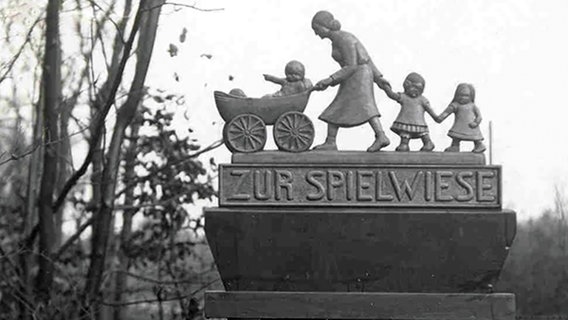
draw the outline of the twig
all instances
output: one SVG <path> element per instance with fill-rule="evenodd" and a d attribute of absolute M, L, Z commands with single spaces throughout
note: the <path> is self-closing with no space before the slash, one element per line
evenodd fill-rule
<path fill-rule="evenodd" d="M 215 8 L 207 9 L 196 7 L 195 5 L 191 5 L 187 4 L 170 2 L 167 2 L 163 4 L 166 5 L 170 5 L 188 8 L 199 11 L 203 12 L 222 11 L 225 9 L 223 8 Z"/>
<path fill-rule="evenodd" d="M 64 202 L 67 195 L 78 180 L 82 176 L 86 173 L 87 169 L 92 161 L 94 155 L 104 130 L 104 125 L 107 114 L 114 103 L 114 97 L 120 86 L 125 68 L 129 58 L 131 49 L 139 29 L 143 13 L 141 9 L 137 13 L 133 24 L 131 33 L 128 40 L 125 44 L 122 57 L 118 69 L 117 73 L 102 110 L 97 115 L 94 120 L 96 124 L 89 145 L 89 151 L 81 166 L 66 182 L 59 195 L 53 205 L 52 209 L 55 213 Z"/>
<path fill-rule="evenodd" d="M 0 76 L 0 83 L 1 83 L 6 79 L 8 74 L 9 74 L 15 63 L 19 58 L 21 54 L 22 54 L 25 47 L 30 41 L 31 39 L 31 35 L 37 24 L 42 20 L 40 15 L 34 22 L 30 28 L 27 34 L 24 42 L 19 49 L 12 59 L 7 65 L 5 68 L 5 72 L 1 75 Z"/>
<path fill-rule="evenodd" d="M 38 148 L 43 144 L 36 144 L 31 147 L 31 149 L 27 151 L 22 154 L 17 155 L 17 154 L 10 153 L 10 157 L 1 161 L 0 162 L 0 166 L 5 164 L 11 161 L 14 161 L 19 160 L 31 154 Z M 54 144 L 56 144 L 66 139 L 72 137 L 79 134 L 88 129 L 89 128 L 84 128 L 67 135 L 67 136 L 63 137 L 60 137 L 59 139 L 47 142 L 42 145 L 47 146 Z M 0 158 L 2 158 L 6 152 L 2 152 L 4 153 L 0 154 Z"/>
<path fill-rule="evenodd" d="M 167 2 L 164 3 L 156 6 L 150 7 L 144 11 L 149 11 L 157 8 L 161 6 L 168 5 L 183 7 L 192 9 L 198 11 L 205 12 L 222 11 L 225 9 L 223 8 L 216 8 L 208 9 L 200 8 L 194 5 L 185 4 L 181 3 Z"/>
<path fill-rule="evenodd" d="M 11 153 L 10 154 L 9 158 L 0 161 L 0 166 L 1 166 L 11 161 L 15 161 L 23 158 L 33 153 L 40 145 L 41 144 L 36 144 L 36 145 L 32 147 L 33 148 L 21 154 L 17 154 Z M 4 154 L 3 152 L 2 157 Z M 1 159 L 1 155 L 0 157 Z"/>
<path fill-rule="evenodd" d="M 116 5 L 116 1 L 113 1 L 110 6 L 108 10 L 109 11 L 104 12 L 106 11 L 98 4 L 94 1 L 91 0 L 90 3 L 93 8 L 97 8 L 105 13 L 105 18 L 109 20 L 115 27 L 118 34 L 122 43 L 124 44 L 125 43 L 124 36 L 121 29 L 119 24 L 110 17 L 110 13 L 114 10 L 114 6 Z"/>
<path fill-rule="evenodd" d="M 93 222 L 94 221 L 94 217 L 90 217 L 86 222 L 82 224 L 74 234 L 66 240 L 64 244 L 60 247 L 53 257 L 53 260 L 59 260 L 60 257 L 81 235 Z"/>

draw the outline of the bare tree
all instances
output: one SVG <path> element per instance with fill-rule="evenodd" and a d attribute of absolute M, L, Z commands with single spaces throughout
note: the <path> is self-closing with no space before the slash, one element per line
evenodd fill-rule
<path fill-rule="evenodd" d="M 116 184 L 120 163 L 121 149 L 126 129 L 133 119 L 144 94 L 144 85 L 156 36 L 161 8 L 165 0 L 154 0 L 141 3 L 135 21 L 141 25 L 138 41 L 137 60 L 134 77 L 126 101 L 119 109 L 108 152 L 106 153 L 102 178 L 102 197 L 93 226 L 93 231 L 91 251 L 91 260 L 85 290 L 88 305 L 85 309 L 97 312 L 100 299 L 100 287 L 103 274 L 114 205 Z"/>
<path fill-rule="evenodd" d="M 54 213 L 52 208 L 54 184 L 57 176 L 57 146 L 55 142 L 59 139 L 58 122 L 58 113 L 61 96 L 61 59 L 59 33 L 59 22 L 60 0 L 48 0 L 46 23 L 45 50 L 43 68 L 42 90 L 44 99 L 43 101 L 44 135 L 43 173 L 39 193 L 39 269 L 36 282 L 36 289 L 41 302 L 46 303 L 50 300 L 50 291 L 53 280 L 54 266 L 52 258 L 55 238 Z"/>
<path fill-rule="evenodd" d="M 98 316 L 102 287 L 109 288 L 109 267 L 115 267 L 113 255 L 117 254 L 123 268 L 117 275 L 114 296 L 116 319 L 120 318 L 121 307 L 137 301 L 125 298 L 121 291 L 130 289 L 126 284 L 129 260 L 136 260 L 121 249 L 116 253 L 109 250 L 109 239 L 114 236 L 115 201 L 123 212 L 123 228 L 120 235 L 120 244 L 128 243 L 133 233 L 132 216 L 141 210 L 133 195 L 133 188 L 160 174 L 167 168 L 158 168 L 147 177 L 137 176 L 133 169 L 137 150 L 136 141 L 131 141 L 126 156 L 123 147 L 128 127 L 131 136 L 136 136 L 137 125 L 130 126 L 147 94 L 146 78 L 156 36 L 160 12 L 166 0 L 150 0 L 138 2 L 111 0 L 104 2 L 47 0 L 47 9 L 27 14 L 34 17 L 25 23 L 14 20 L 25 39 L 23 43 L 9 48 L 14 55 L 0 66 L 0 85 L 16 84 L 12 73 L 25 71 L 34 76 L 34 84 L 24 89 L 33 102 L 18 110 L 25 115 L 16 119 L 34 128 L 33 134 L 25 135 L 23 147 L 14 152 L 0 152 L 0 165 L 4 168 L 23 163 L 20 175 L 28 178 L 23 180 L 22 204 L 18 218 L 17 246 L 10 243 L 10 251 L 0 246 L 0 268 L 9 265 L 9 276 L 0 274 L 0 289 L 10 286 L 15 300 L 0 299 L 0 304 L 10 304 L 11 311 L 20 309 L 21 319 L 44 318 L 76 318 L 81 315 Z M 68 32 L 63 34 L 63 41 L 76 45 L 71 51 L 61 49 L 59 26 L 62 14 L 76 19 L 77 42 L 67 42 Z M 65 240 L 62 230 L 64 209 L 73 209 L 76 216 L 77 232 Z M 84 139 L 73 139 L 87 146 L 87 154 L 75 171 L 72 165 L 73 146 L 70 137 L 76 135 Z M 199 155 L 219 146 L 218 142 L 204 149 L 191 145 L 186 158 L 172 162 L 173 166 L 193 163 Z M 213 196 L 214 192 L 209 183 L 197 190 L 201 198 Z M 92 232 L 90 248 L 80 236 L 90 225 Z M 125 71 L 129 61 L 137 61 L 132 75 Z M 178 299 L 183 310 L 187 298 L 178 291 Z M 172 4 L 175 8 L 184 7 L 205 11 L 190 5 Z M 195 166 L 197 174 L 204 174 L 205 170 L 200 164 Z M 181 275 L 169 274 L 170 282 Z M 9 0 L 12 6 L 18 6 L 17 0 Z M 117 111 L 116 119 L 111 115 L 114 107 Z M 85 120 L 85 110 L 92 118 Z M 0 309 L 0 318 L 6 316 Z M 69 269 L 77 273 L 70 276 Z M 27 119 L 27 109 L 32 111 Z M 80 207 L 84 198 L 85 208 Z M 66 300 L 62 295 L 73 297 Z"/>

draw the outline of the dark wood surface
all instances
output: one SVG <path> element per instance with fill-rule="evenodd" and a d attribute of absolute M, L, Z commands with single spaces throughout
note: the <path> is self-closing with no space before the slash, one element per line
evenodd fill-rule
<path fill-rule="evenodd" d="M 232 155 L 232 163 L 255 164 L 346 164 L 367 164 L 371 165 L 392 164 L 399 165 L 410 164 L 467 165 L 485 165 L 486 163 L 484 154 L 465 152 L 395 152 L 391 151 L 377 152 L 351 151 L 310 151 L 299 153 L 295 153 L 275 151 L 263 151 L 252 153 L 236 153 Z"/>
<path fill-rule="evenodd" d="M 455 210 L 418 210 L 330 208 L 308 209 L 291 208 L 283 209 L 255 209 L 246 208 L 210 208 L 205 210 L 206 224 L 206 234 L 219 271 L 227 291 L 247 290 L 252 291 L 417 292 L 489 292 L 491 285 L 496 281 L 514 237 L 516 221 L 515 213 L 511 211 Z"/>
<path fill-rule="evenodd" d="M 218 292 L 207 292 L 205 296 L 205 316 L 211 318 L 277 318 L 300 319 L 363 319 L 436 320 L 515 320 L 515 300 L 513 294 L 493 294 L 401 293 L 340 293 L 316 292 Z"/>

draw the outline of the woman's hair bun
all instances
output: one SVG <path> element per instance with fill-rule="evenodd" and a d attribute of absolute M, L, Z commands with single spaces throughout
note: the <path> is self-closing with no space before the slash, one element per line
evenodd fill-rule
<path fill-rule="evenodd" d="M 341 28 L 341 24 L 338 20 L 334 19 L 330 22 L 330 29 L 334 31 L 339 31 Z"/>

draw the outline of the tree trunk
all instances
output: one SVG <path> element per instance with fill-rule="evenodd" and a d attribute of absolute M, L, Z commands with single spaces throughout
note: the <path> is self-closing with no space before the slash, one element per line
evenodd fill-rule
<path fill-rule="evenodd" d="M 70 139 L 68 131 L 68 127 L 72 109 L 75 104 L 73 101 L 73 103 L 63 104 L 61 106 L 59 125 L 59 141 L 58 145 L 57 180 L 55 186 L 55 190 L 56 194 L 59 194 L 65 181 L 70 177 L 73 171 L 72 162 L 73 162 L 71 150 Z M 59 207 L 57 211 L 54 214 L 54 244 L 55 248 L 60 248 L 62 241 L 62 230 L 64 205 Z"/>
<path fill-rule="evenodd" d="M 95 120 L 98 114 L 102 114 L 106 101 L 110 98 L 112 85 L 118 76 L 120 61 L 120 55 L 124 47 L 123 39 L 126 29 L 126 25 L 132 9 L 132 0 L 126 0 L 122 17 L 118 24 L 118 28 L 113 43 L 113 51 L 108 70 L 108 77 L 97 94 L 91 109 L 91 119 Z M 103 142 L 102 138 L 94 148 L 92 163 L 92 172 L 91 179 L 93 191 L 92 203 L 89 205 L 89 209 L 95 212 L 98 210 L 99 202 L 101 198 L 101 187 L 103 164 Z M 98 123 L 92 120 L 90 130 L 92 140 L 96 134 L 96 127 Z M 104 129 L 102 136 L 105 135 Z M 136 30 L 131 31 L 136 33 Z"/>
<path fill-rule="evenodd" d="M 59 137 L 58 130 L 58 111 L 61 95 L 61 79 L 60 68 L 61 64 L 59 34 L 59 22 L 60 0 L 49 0 L 47 5 L 45 51 L 43 65 L 43 76 L 42 80 L 44 99 L 44 136 L 43 173 L 40 185 L 38 214 L 39 218 L 39 269 L 36 281 L 36 290 L 40 304 L 47 304 L 50 299 L 50 291 L 53 280 L 54 266 L 51 257 L 53 253 L 55 236 L 53 209 L 52 211 L 54 185 L 57 175 L 57 141 Z"/>
<path fill-rule="evenodd" d="M 135 209 L 127 209 L 123 211 L 123 222 L 120 236 L 118 253 L 118 265 L 119 273 L 117 273 L 115 281 L 115 294 L 114 299 L 117 304 L 122 302 L 123 291 L 127 288 L 127 282 L 126 273 L 129 269 L 130 265 L 130 259 L 126 256 L 126 251 L 132 231 L 132 218 L 136 211 Z M 126 184 L 135 179 L 135 174 L 134 169 L 136 158 L 136 152 L 137 146 L 136 139 L 139 133 L 140 121 L 134 121 L 130 127 L 130 140 L 128 148 L 125 155 L 125 166 L 124 183 Z M 124 203 L 126 207 L 134 204 L 134 188 L 129 188 L 125 193 L 125 198 Z M 124 316 L 126 307 L 119 306 L 114 308 L 113 319 L 118 320 L 125 318 Z"/>
<path fill-rule="evenodd" d="M 152 0 L 142 2 L 138 10 L 143 13 L 138 41 L 137 60 L 134 78 L 126 101 L 122 107 L 118 110 L 117 117 L 109 149 L 106 153 L 102 179 L 102 197 L 93 226 L 91 261 L 89 268 L 85 290 L 88 306 L 86 306 L 91 312 L 99 310 L 101 281 L 104 270 L 108 240 L 111 229 L 112 214 L 114 205 L 114 196 L 120 162 L 121 148 L 124 137 L 125 130 L 132 120 L 144 94 L 144 84 L 155 40 L 161 6 L 166 0 Z"/>

